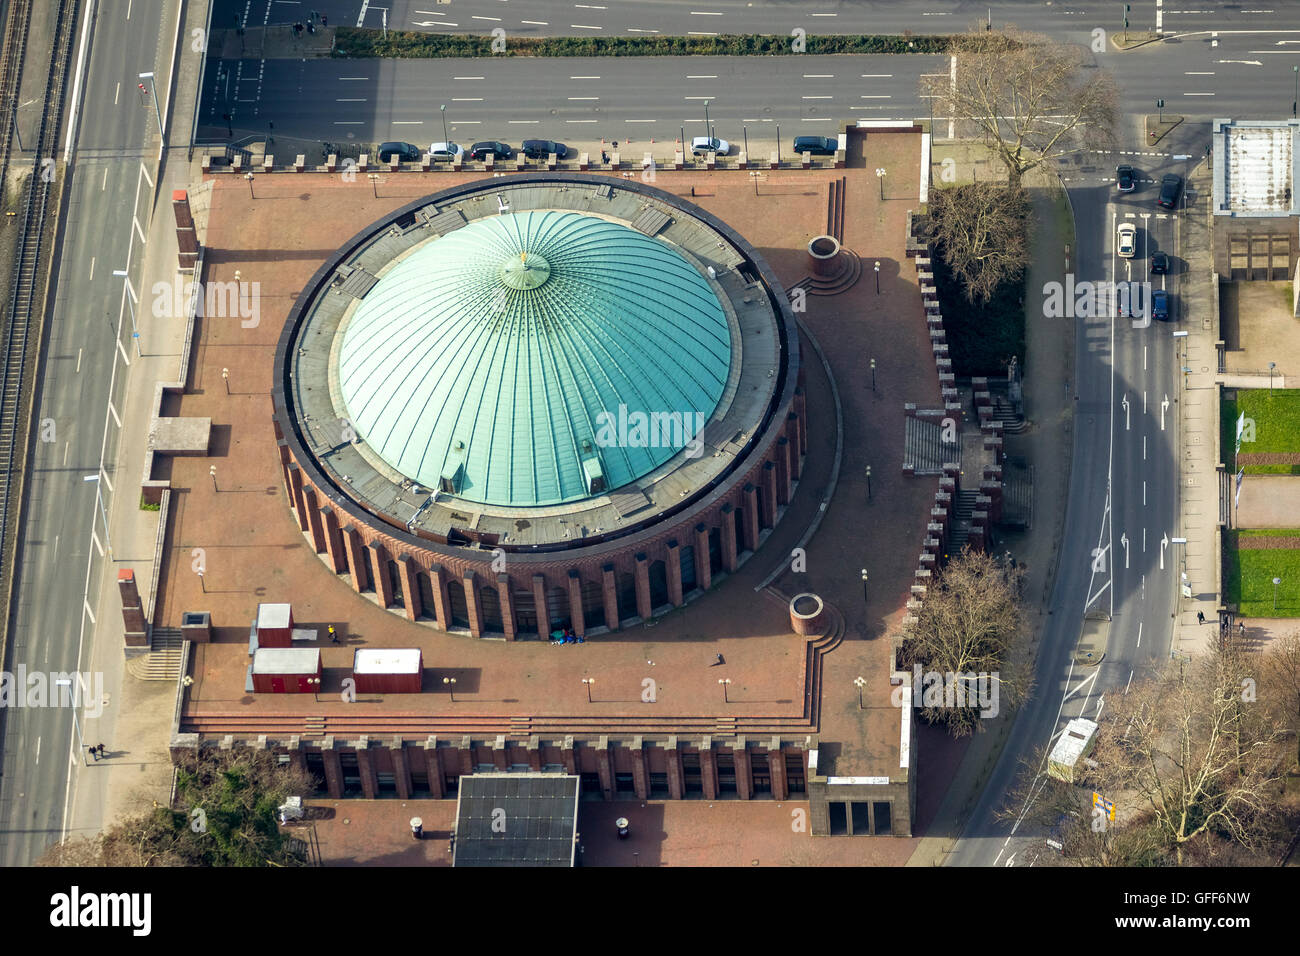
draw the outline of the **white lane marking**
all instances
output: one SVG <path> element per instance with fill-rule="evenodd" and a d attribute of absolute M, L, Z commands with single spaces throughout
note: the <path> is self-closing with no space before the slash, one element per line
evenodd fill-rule
<path fill-rule="evenodd" d="M 336 102 L 365 102 L 368 100 L 365 98 L 336 98 Z"/>
<path fill-rule="evenodd" d="M 801 78 L 834 78 L 834 74 L 803 74 Z"/>
<path fill-rule="evenodd" d="M 500 22 L 502 18 L 483 16 L 475 15 L 471 15 L 471 19 L 482 20 L 496 22 Z"/>
<path fill-rule="evenodd" d="M 93 281 L 94 272 L 96 261 L 96 257 L 92 257 L 92 260 L 90 265 L 88 281 Z"/>
<path fill-rule="evenodd" d="M 79 348 L 75 373 L 76 372 L 79 375 L 83 352 L 83 348 Z"/>
<path fill-rule="evenodd" d="M 392 121 L 392 125 L 423 125 L 424 120 L 418 120 L 416 121 Z"/>
<path fill-rule="evenodd" d="M 1209 72 L 1197 72 L 1185 71 L 1185 75 L 1199 75 L 1197 76 L 1207 75 L 1212 76 L 1217 74 L 1213 71 Z"/>
<path fill-rule="evenodd" d="M 1132 681 L 1134 671 L 1131 670 L 1124 692 L 1125 696 L 1127 694 Z"/>
<path fill-rule="evenodd" d="M 876 94 L 872 95 L 860 95 L 860 98 L 865 99 L 881 99 L 892 98 L 892 96 L 887 94 Z"/>
<path fill-rule="evenodd" d="M 115 91 L 114 103 L 115 107 L 119 103 L 120 87 L 121 85 L 119 80 L 116 86 Z"/>
<path fill-rule="evenodd" d="M 104 191 L 106 188 L 106 183 L 108 170 L 108 166 L 105 166 L 101 184 L 101 191 Z"/>
<path fill-rule="evenodd" d="M 688 31 L 688 36 L 718 36 L 719 34 L 715 32 Z"/>
<path fill-rule="evenodd" d="M 475 80 L 482 80 L 486 78 L 482 76 L 456 76 L 452 78 L 455 80 L 464 80 L 468 81 Z"/>
<path fill-rule="evenodd" d="M 600 30 L 604 28 L 600 26 L 585 25 L 577 24 L 570 24 L 570 27 L 574 29 L 579 29 Z"/>
<path fill-rule="evenodd" d="M 724 14 L 721 12 L 699 11 L 690 11 L 690 15 L 713 16 L 721 16 Z"/>
<path fill-rule="evenodd" d="M 893 74 L 862 74 L 860 78 L 892 78 Z"/>
<path fill-rule="evenodd" d="M 716 79 L 718 75 L 686 75 L 686 79 Z"/>
<path fill-rule="evenodd" d="M 344 77 L 337 77 L 341 81 L 368 81 L 369 77 L 351 76 Z M 481 79 L 484 77 L 477 77 L 477 79 Z"/>
<path fill-rule="evenodd" d="M 804 100 L 823 99 L 834 99 L 833 95 L 805 95 L 800 98 Z"/>
<path fill-rule="evenodd" d="M 1142 622 L 1139 622 L 1139 625 L 1137 641 L 1137 647 L 1140 647 L 1142 632 Z"/>
<path fill-rule="evenodd" d="M 569 78 L 572 80 L 599 80 L 602 78 L 599 76 L 570 76 Z"/>
<path fill-rule="evenodd" d="M 481 102 L 485 98 L 479 97 L 454 97 L 451 102 Z"/>
<path fill-rule="evenodd" d="M 1186 96 L 1213 96 L 1217 94 L 1211 92 L 1186 92 L 1181 95 Z"/>
<path fill-rule="evenodd" d="M 549 22 L 545 21 L 541 21 L 521 20 L 521 23 L 531 25 L 549 25 Z"/>
<path fill-rule="evenodd" d="M 597 101 L 601 98 L 592 96 L 594 97 L 568 97 L 567 99 L 570 101 Z"/>

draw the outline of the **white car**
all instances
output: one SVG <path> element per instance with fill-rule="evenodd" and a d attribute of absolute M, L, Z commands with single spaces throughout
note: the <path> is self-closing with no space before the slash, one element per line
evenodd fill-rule
<path fill-rule="evenodd" d="M 692 141 L 691 148 L 694 156 L 703 156 L 710 152 L 723 156 L 728 155 L 731 147 L 728 141 L 717 138 L 703 137 L 695 137 Z"/>
<path fill-rule="evenodd" d="M 455 143 L 443 142 L 435 142 L 430 145 L 429 154 L 432 162 L 451 162 L 464 160 L 464 152 L 462 147 Z"/>
<path fill-rule="evenodd" d="M 1118 238 L 1118 256 L 1125 258 L 1133 258 L 1136 250 L 1136 228 L 1134 224 L 1127 222 L 1119 224 L 1117 232 Z"/>

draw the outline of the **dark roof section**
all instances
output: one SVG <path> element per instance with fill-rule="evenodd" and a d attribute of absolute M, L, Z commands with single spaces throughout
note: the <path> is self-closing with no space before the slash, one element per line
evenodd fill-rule
<path fill-rule="evenodd" d="M 576 848 L 579 777 L 554 773 L 487 773 L 461 777 L 460 781 L 452 866 L 499 867 L 573 867 Z"/>

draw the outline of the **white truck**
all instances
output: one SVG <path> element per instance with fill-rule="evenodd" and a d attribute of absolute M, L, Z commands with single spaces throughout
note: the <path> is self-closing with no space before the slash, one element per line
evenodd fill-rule
<path fill-rule="evenodd" d="M 1099 724 L 1084 718 L 1076 718 L 1069 721 L 1050 754 L 1048 760 L 1048 775 L 1070 784 L 1075 784 L 1079 764 L 1083 762 L 1094 746 Z"/>

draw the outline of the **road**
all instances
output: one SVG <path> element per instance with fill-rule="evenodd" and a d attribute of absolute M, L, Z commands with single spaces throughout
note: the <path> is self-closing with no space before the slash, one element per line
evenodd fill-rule
<path fill-rule="evenodd" d="M 54 440 L 35 444 L 23 536 L 11 669 L 24 664 L 29 672 L 86 672 L 93 627 L 82 614 L 86 581 L 100 581 L 104 532 L 96 504 L 95 484 L 82 479 L 96 473 L 103 454 L 109 483 L 132 505 L 131 474 L 118 477 L 113 470 L 118 429 L 107 427 L 107 401 L 115 365 L 132 344 L 122 281 L 112 271 L 128 268 L 133 246 L 133 211 L 144 223 L 151 195 L 139 178 L 141 160 L 157 151 L 151 103 L 139 97 L 137 73 L 154 69 L 156 53 L 169 58 L 177 4 L 163 0 L 133 0 L 128 18 L 126 5 L 100 5 L 90 52 L 54 313 L 48 328 L 38 417 L 53 420 Z M 68 707 L 12 708 L 5 721 L 0 784 L 0 866 L 28 865 L 61 835 L 69 792 L 70 760 L 84 759 L 75 747 L 78 730 Z M 99 721 L 83 712 L 80 734 L 94 736 Z M 115 493 L 105 486 L 106 505 L 111 509 Z M 123 382 L 119 366 L 115 393 L 120 396 Z"/>

